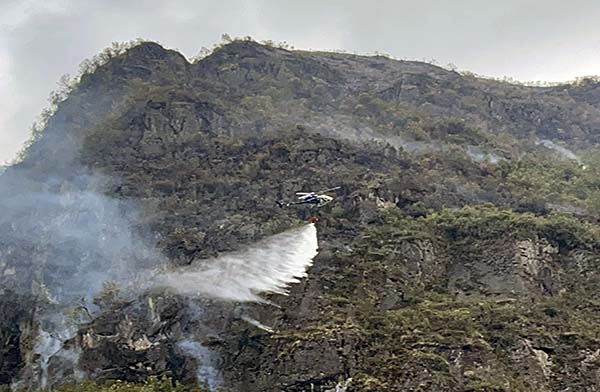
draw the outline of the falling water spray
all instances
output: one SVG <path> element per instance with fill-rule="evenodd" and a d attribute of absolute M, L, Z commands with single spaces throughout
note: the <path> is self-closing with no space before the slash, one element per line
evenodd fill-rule
<path fill-rule="evenodd" d="M 305 277 L 307 268 L 311 265 L 318 252 L 317 230 L 313 222 L 269 237 L 242 250 L 222 255 L 216 258 L 195 261 L 191 266 L 156 275 L 152 280 L 151 286 L 159 288 L 170 288 L 183 295 L 198 296 L 224 301 L 245 302 L 268 302 L 259 295 L 265 293 L 276 293 L 286 295 L 289 284 L 298 282 L 300 278 Z M 197 365 L 197 376 L 199 383 L 207 385 L 212 391 L 222 383 L 217 364 L 216 354 L 200 343 L 189 339 L 179 341 L 179 347 L 187 354 L 195 358 Z M 271 328 L 248 316 L 242 314 L 241 319 L 269 333 L 274 331 Z"/>
<path fill-rule="evenodd" d="M 191 266 L 157 275 L 153 280 L 153 287 L 169 287 L 182 294 L 203 296 L 216 299 L 243 302 L 267 302 L 259 293 L 274 293 L 287 295 L 289 284 L 298 282 L 300 278 L 305 277 L 307 268 L 311 265 L 318 252 L 317 232 L 314 222 L 269 237 L 241 251 L 225 254 L 216 258 L 195 261 Z"/>

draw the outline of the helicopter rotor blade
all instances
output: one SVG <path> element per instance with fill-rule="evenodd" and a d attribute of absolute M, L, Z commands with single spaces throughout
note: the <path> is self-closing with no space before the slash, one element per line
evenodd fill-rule
<path fill-rule="evenodd" d="M 324 190 L 317 192 L 318 193 L 324 193 L 329 192 L 335 190 L 341 189 L 341 186 L 336 186 L 338 187 L 335 187 Z"/>

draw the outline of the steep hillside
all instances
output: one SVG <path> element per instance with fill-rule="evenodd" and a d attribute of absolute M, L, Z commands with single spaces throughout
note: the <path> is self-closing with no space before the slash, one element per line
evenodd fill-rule
<path fill-rule="evenodd" d="M 530 391 L 588 391 L 600 388 L 598 281 L 600 186 L 597 146 L 600 124 L 599 88 L 595 82 L 544 88 L 520 86 L 463 75 L 423 63 L 332 53 L 290 51 L 238 40 L 195 63 L 154 43 L 142 43 L 84 76 L 19 162 L 0 176 L 0 307 L 7 316 L 0 319 L 0 383 L 32 388 L 82 379 L 140 382 L 157 375 L 192 384 L 199 378 L 232 391 Z M 240 248 L 303 222 L 316 212 L 306 208 L 278 208 L 275 202 L 302 190 L 327 188 L 340 185 L 335 201 L 317 212 L 320 251 L 306 278 L 291 287 L 290 296 L 270 295 L 271 305 L 220 303 L 153 290 L 129 296 L 127 286 L 138 272 L 157 267 L 157 258 L 177 267 Z M 246 314 L 275 330 L 271 333 L 243 320 Z"/>

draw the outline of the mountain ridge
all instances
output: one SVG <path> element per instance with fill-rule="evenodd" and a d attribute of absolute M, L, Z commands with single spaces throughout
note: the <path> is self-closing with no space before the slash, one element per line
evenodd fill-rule
<path fill-rule="evenodd" d="M 49 223 L 70 222 L 70 195 L 91 192 L 103 212 L 121 211 L 118 230 L 144 240 L 131 245 L 133 254 L 148 241 L 174 266 L 182 266 L 242 247 L 307 220 L 314 210 L 278 208 L 275 202 L 302 190 L 341 186 L 335 201 L 318 212 L 320 252 L 304 280 L 292 286 L 290 296 L 269 296 L 277 306 L 244 305 L 243 311 L 276 330 L 272 335 L 233 316 L 237 304 L 217 305 L 165 293 L 147 293 L 133 299 L 119 297 L 119 290 L 109 285 L 92 300 L 98 310 L 80 320 L 65 347 L 80 352 L 74 371 L 64 356 L 48 360 L 50 381 L 76 381 L 77 368 L 96 381 L 116 379 L 138 382 L 157 375 L 193 383 L 202 362 L 177 348 L 182 339 L 192 339 L 217 353 L 224 387 L 234 391 L 325 391 L 345 387 L 347 391 L 416 390 L 480 391 L 583 390 L 600 387 L 593 375 L 600 367 L 594 356 L 600 341 L 597 301 L 600 194 L 597 142 L 599 114 L 594 81 L 563 87 L 527 87 L 465 76 L 428 64 L 354 55 L 286 50 L 238 40 L 193 63 L 155 43 L 143 43 L 117 55 L 82 77 L 20 161 L 0 176 L 2 199 L 14 203 L 41 190 L 61 200 L 60 210 L 47 216 L 26 204 L 22 210 L 5 207 L 1 236 L 0 282 L 25 298 L 48 295 L 48 301 L 31 305 L 10 293 L 0 296 L 0 305 L 15 311 L 0 327 L 9 345 L 0 345 L 0 356 L 11 359 L 9 368 L 0 368 L 0 383 L 36 374 L 35 334 L 52 305 L 53 260 L 72 257 L 72 237 L 45 245 L 22 238 L 29 228 L 44 231 Z M 201 320 L 219 332 L 211 335 L 193 313 L 205 307 L 210 320 Z M 71 268 L 97 259 L 83 248 Z M 113 218 L 97 223 L 110 234 L 117 224 Z M 562 154 L 544 139 L 572 152 L 577 159 Z M 34 288 L 47 283 L 49 294 Z M 117 260 L 132 261 L 127 254 L 119 254 Z"/>

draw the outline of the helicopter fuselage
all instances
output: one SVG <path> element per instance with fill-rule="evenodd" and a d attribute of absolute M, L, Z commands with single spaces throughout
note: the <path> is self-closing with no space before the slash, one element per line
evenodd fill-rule
<path fill-rule="evenodd" d="M 313 207 L 320 207 L 329 203 L 334 199 L 332 196 L 329 196 L 322 193 L 312 192 L 297 192 L 296 195 L 299 201 L 293 202 L 276 201 L 280 207 L 285 207 L 294 205 L 298 205 L 309 204 Z M 335 190 L 340 189 L 340 187 L 334 187 L 321 192 L 327 192 Z"/>
<path fill-rule="evenodd" d="M 298 201 L 294 202 L 284 203 L 278 203 L 282 206 L 289 206 L 296 205 L 309 204 L 315 207 L 320 207 L 332 201 L 333 197 L 326 195 L 309 194 L 298 197 Z"/>

